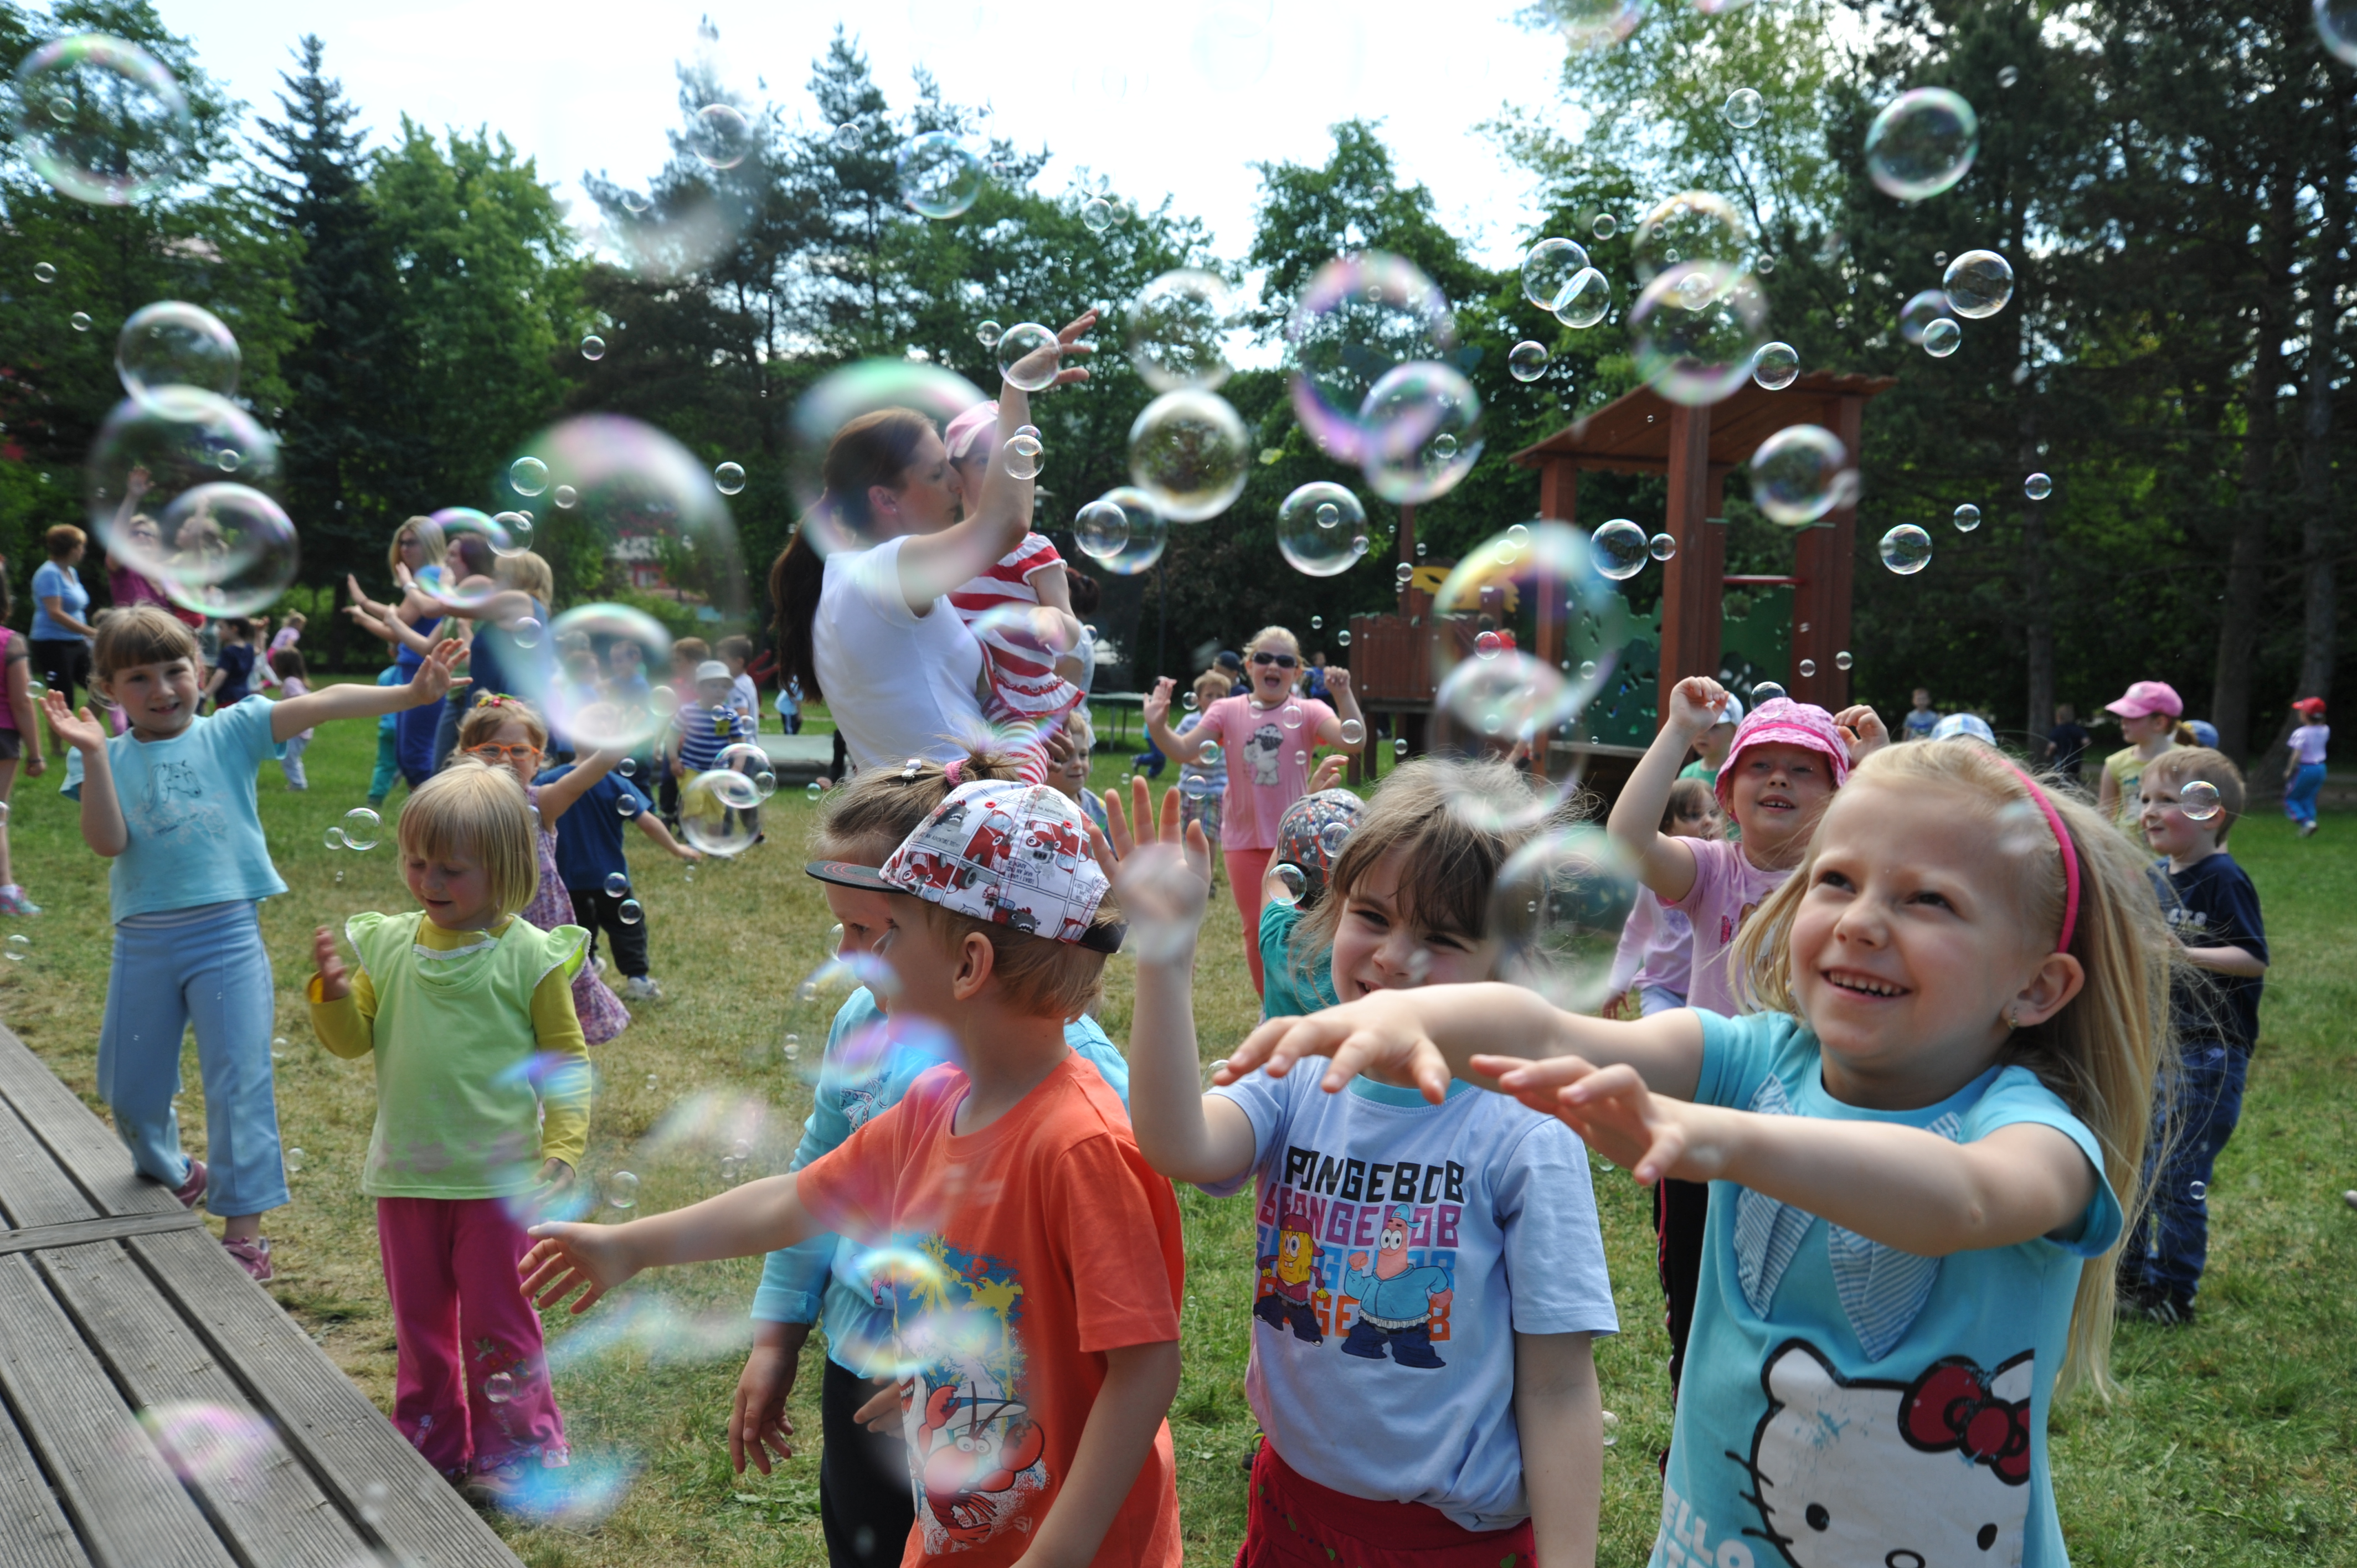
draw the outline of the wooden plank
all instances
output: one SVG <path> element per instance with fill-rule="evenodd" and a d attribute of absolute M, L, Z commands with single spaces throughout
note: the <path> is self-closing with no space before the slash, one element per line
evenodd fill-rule
<path fill-rule="evenodd" d="M 26 1257 L 0 1258 L 0 1383 L 32 1450 L 38 1456 L 93 1563 L 101 1568 L 232 1568 L 234 1562 L 198 1508 L 141 1433 L 121 1397 Z"/>
<path fill-rule="evenodd" d="M 15 1568 L 89 1568 L 90 1562 L 16 1426 L 5 1410 L 0 1410 L 0 1560 Z"/>
<path fill-rule="evenodd" d="M 129 1153 L 108 1126 L 98 1119 L 12 1032 L 0 1026 L 0 1100 L 6 1101 L 102 1214 L 166 1213 L 180 1207 L 168 1189 L 138 1176 Z"/>
<path fill-rule="evenodd" d="M 57 1162 L 47 1148 L 9 1106 L 0 1103 L 0 1211 L 13 1229 L 38 1228 L 91 1219 L 97 1214 L 92 1203 Z"/>
<path fill-rule="evenodd" d="M 260 1408 L 275 1421 L 288 1447 L 304 1460 L 317 1483 L 349 1517 L 358 1518 L 368 1485 L 380 1482 L 387 1490 L 376 1525 L 386 1544 L 436 1568 L 520 1568 L 516 1559 L 494 1532 L 307 1337 L 258 1289 L 207 1233 L 168 1232 L 124 1243 Z"/>
<path fill-rule="evenodd" d="M 42 1252 L 35 1264 L 124 1391 L 141 1410 L 183 1404 L 207 1405 L 263 1428 L 247 1430 L 214 1466 L 182 1464 L 176 1466 L 247 1568 L 295 1568 L 347 1563 L 365 1552 L 367 1544 L 320 1490 L 299 1460 L 258 1420 L 242 1390 L 119 1245 L 107 1241 Z"/>
<path fill-rule="evenodd" d="M 0 1255 L 54 1249 L 184 1229 L 202 1230 L 203 1220 L 192 1211 L 183 1210 L 176 1214 L 134 1215 L 38 1226 L 27 1229 L 0 1231 Z"/>

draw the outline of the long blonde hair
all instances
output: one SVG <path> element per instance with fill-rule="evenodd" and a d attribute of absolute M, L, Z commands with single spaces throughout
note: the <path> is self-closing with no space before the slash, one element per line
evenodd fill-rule
<path fill-rule="evenodd" d="M 430 516 L 418 515 L 410 517 L 397 529 L 388 547 L 388 573 L 401 565 L 400 541 L 405 533 L 419 541 L 425 558 L 420 567 L 442 565 L 447 551 L 447 541 L 440 525 Z"/>
<path fill-rule="evenodd" d="M 2157 1086 L 2176 1059 L 2169 1004 L 2171 965 L 2167 934 L 2139 852 L 2058 775 L 2040 784 L 2070 834 L 2080 866 L 2081 901 L 2068 950 L 2083 966 L 2086 982 L 2077 996 L 2043 1023 L 2023 1026 L 2007 1036 L 1998 1061 L 2029 1069 L 2091 1129 L 2104 1153 L 2104 1174 L 2129 1218 L 2140 1212 Z M 1972 796 L 1992 831 L 1994 854 L 2016 871 L 2030 930 L 2060 933 L 2068 890 L 2061 849 L 2021 775 L 1997 751 L 1973 744 L 1893 745 L 1873 754 L 1853 771 L 1847 788 L 1883 779 L 1913 796 L 1942 785 Z M 1813 840 L 1799 866 L 1741 928 L 1728 961 L 1746 1007 L 1802 1016 L 1792 990 L 1792 925 L 1810 886 L 1820 840 Z M 2083 1266 L 2058 1392 L 2083 1380 L 2108 1396 L 2115 1248 Z"/>

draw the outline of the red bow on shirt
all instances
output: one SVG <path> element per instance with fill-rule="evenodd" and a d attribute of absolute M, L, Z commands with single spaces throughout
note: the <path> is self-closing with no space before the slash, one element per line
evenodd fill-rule
<path fill-rule="evenodd" d="M 1936 1363 L 1910 1387 L 1900 1402 L 1903 1434 L 1913 1446 L 1928 1451 L 1960 1450 L 1978 1464 L 1987 1465 L 2007 1485 L 2024 1485 L 2030 1475 L 2029 1402 L 2008 1402 L 1992 1393 L 1987 1376 L 1968 1359 L 1953 1359 Z"/>

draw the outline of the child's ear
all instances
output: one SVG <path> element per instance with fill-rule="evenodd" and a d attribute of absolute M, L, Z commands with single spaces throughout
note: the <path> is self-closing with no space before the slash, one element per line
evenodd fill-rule
<path fill-rule="evenodd" d="M 967 932 L 960 943 L 956 968 L 952 977 L 952 996 L 959 1002 L 971 1001 L 979 995 L 988 984 L 995 972 L 996 950 L 987 936 L 980 932 Z"/>

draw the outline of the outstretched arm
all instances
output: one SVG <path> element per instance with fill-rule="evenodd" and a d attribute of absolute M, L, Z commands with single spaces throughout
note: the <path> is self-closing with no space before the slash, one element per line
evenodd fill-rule
<path fill-rule="evenodd" d="M 642 832 L 668 853 L 682 860 L 692 862 L 704 858 L 700 851 L 679 843 L 652 810 L 641 810 L 634 814 L 633 818 Z"/>
<path fill-rule="evenodd" d="M 1727 695 L 1715 680 L 1691 676 L 1675 684 L 1663 725 L 1614 804 L 1607 825 L 1610 838 L 1638 866 L 1640 879 L 1666 905 L 1685 897 L 1695 879 L 1695 862 L 1688 843 L 1657 831 L 1685 751 L 1716 722 Z"/>
<path fill-rule="evenodd" d="M 569 1310 L 580 1314 L 612 1289 L 648 1268 L 756 1255 L 793 1245 L 826 1229 L 799 1200 L 797 1176 L 791 1174 L 754 1181 L 688 1208 L 616 1226 L 548 1222 L 529 1229 L 536 1242 L 517 1265 L 523 1293 L 544 1309 L 584 1289 Z"/>
<path fill-rule="evenodd" d="M 443 643 L 428 655 L 408 684 L 390 686 L 349 683 L 325 688 L 277 703 L 272 708 L 273 736 L 277 742 L 285 740 L 316 725 L 345 718 L 382 716 L 440 700 L 454 684 L 465 684 L 466 677 L 453 677 L 450 671 L 463 651 L 457 643 Z"/>
<path fill-rule="evenodd" d="M 556 780 L 539 787 L 538 806 L 544 824 L 554 825 L 583 794 L 631 753 L 626 746 L 594 751 L 579 758 L 570 771 Z"/>
<path fill-rule="evenodd" d="M 62 693 L 53 688 L 44 694 L 42 711 L 61 743 L 81 753 L 85 776 L 80 790 L 80 825 L 87 845 L 101 857 L 113 858 L 127 848 L 128 833 L 112 776 L 106 746 L 106 731 L 85 706 L 77 714 L 70 710 Z"/>
<path fill-rule="evenodd" d="M 1351 683 L 1350 672 L 1343 669 L 1329 669 L 1326 683 L 1335 710 L 1335 717 L 1320 725 L 1318 736 L 1319 743 L 1353 754 L 1361 753 L 1365 746 L 1366 735 L 1362 714 Z M 1344 739 L 1342 726 L 1347 722 L 1360 725 L 1360 740 L 1352 741 Z"/>

